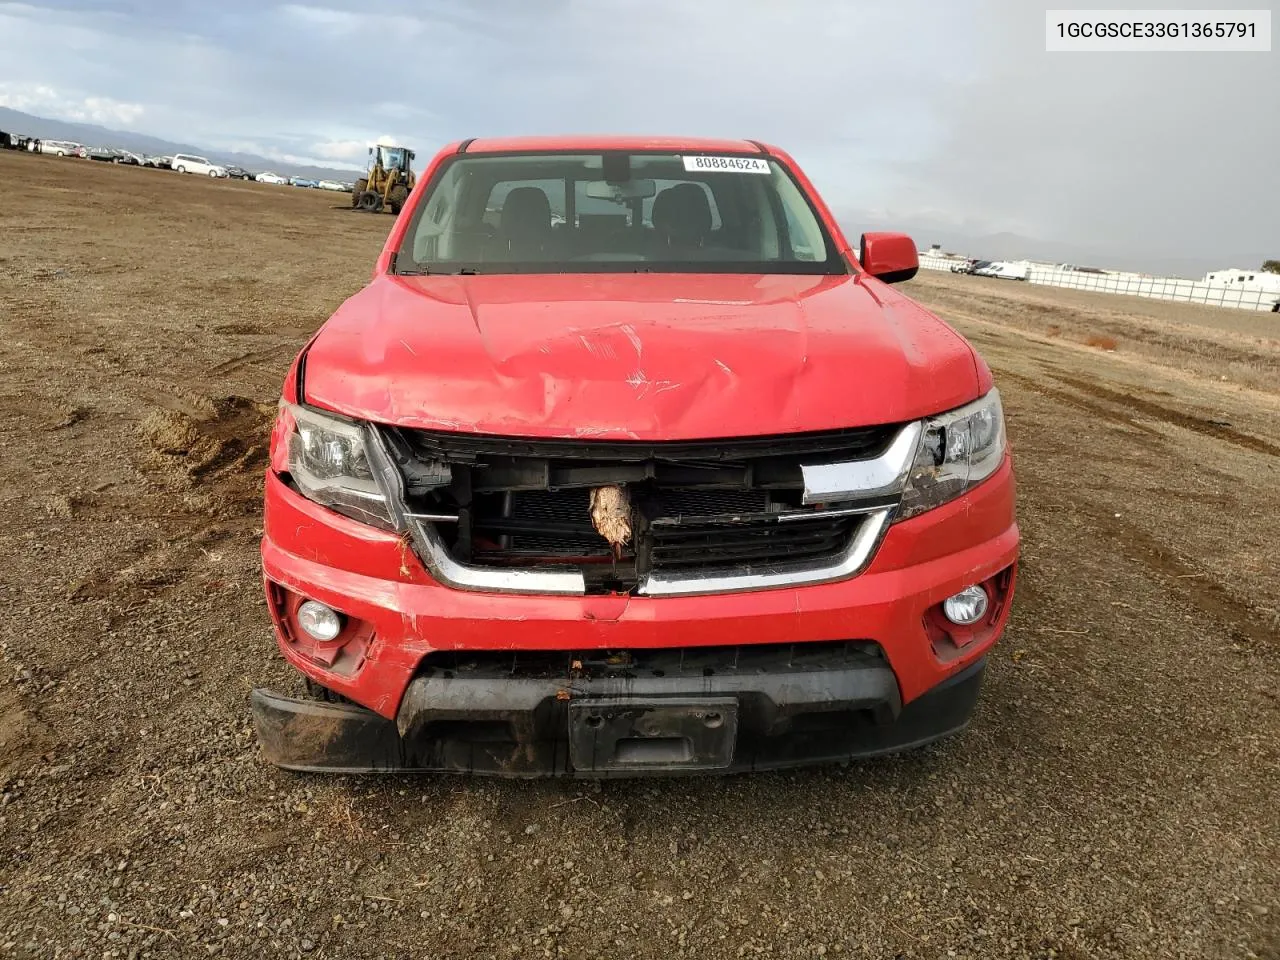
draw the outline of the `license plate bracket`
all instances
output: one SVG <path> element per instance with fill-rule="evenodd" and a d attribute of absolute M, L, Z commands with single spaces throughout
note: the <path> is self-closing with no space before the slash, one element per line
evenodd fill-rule
<path fill-rule="evenodd" d="M 626 772 L 724 769 L 732 763 L 738 726 L 738 701 L 732 697 L 667 698 L 610 698 L 574 700 L 568 705 L 570 758 L 575 769 L 585 772 Z"/>

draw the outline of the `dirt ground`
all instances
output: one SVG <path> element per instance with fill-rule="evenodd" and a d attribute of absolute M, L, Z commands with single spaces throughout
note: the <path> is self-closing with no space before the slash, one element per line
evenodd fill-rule
<path fill-rule="evenodd" d="M 246 703 L 251 686 L 301 687 L 274 651 L 260 589 L 256 544 L 266 430 L 287 362 L 334 307 L 365 280 L 391 219 L 342 211 L 344 196 L 0 152 L 0 220 L 0 901 L 0 956 L 9 957 L 808 957 L 1280 958 L 1280 426 L 1280 317 L 933 274 L 905 288 L 959 326 L 989 360 L 1004 394 L 1019 477 L 1024 564 L 1011 627 L 993 657 L 979 714 L 963 736 L 907 756 L 806 772 L 670 781 L 520 783 L 439 776 L 328 778 L 280 773 L 259 758 Z"/>

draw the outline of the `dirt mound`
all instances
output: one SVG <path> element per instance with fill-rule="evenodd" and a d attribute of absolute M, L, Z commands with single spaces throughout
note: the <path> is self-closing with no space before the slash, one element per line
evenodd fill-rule
<path fill-rule="evenodd" d="M 200 407 L 212 411 L 195 416 L 182 411 L 154 410 L 139 424 L 139 431 L 146 445 L 143 464 L 183 490 L 184 503 L 194 495 L 208 504 L 207 514 L 247 514 L 260 509 L 261 476 L 268 457 L 269 436 L 275 407 L 239 395 L 217 398 L 201 398 Z"/>
<path fill-rule="evenodd" d="M 195 421 L 185 413 L 163 410 L 152 411 L 141 423 L 139 430 L 143 437 L 155 451 L 162 454 L 181 455 L 188 454 L 201 441 L 200 433 Z"/>
<path fill-rule="evenodd" d="M 168 467 L 178 467 L 191 479 L 231 471 L 255 469 L 265 463 L 273 408 L 244 397 L 229 396 L 210 400 L 211 415 L 198 418 L 181 411 L 153 410 L 140 424 L 139 431 L 153 453 L 159 455 Z"/>

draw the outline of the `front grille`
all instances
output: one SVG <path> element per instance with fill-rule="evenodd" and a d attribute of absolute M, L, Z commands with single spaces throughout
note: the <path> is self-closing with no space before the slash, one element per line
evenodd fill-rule
<path fill-rule="evenodd" d="M 850 516 L 825 517 L 819 513 L 811 518 L 783 521 L 765 516 L 726 523 L 692 521 L 681 525 L 655 525 L 650 530 L 652 567 L 656 571 L 697 570 L 702 568 L 741 565 L 752 567 L 780 562 L 814 561 L 833 557 L 844 550 L 859 518 Z"/>
<path fill-rule="evenodd" d="M 487 503 L 492 509 L 472 512 L 471 520 L 477 560 L 502 560 L 504 554 L 523 558 L 539 555 L 551 557 L 592 557 L 609 559 L 612 555 L 607 544 L 593 528 L 589 515 L 589 491 L 585 489 L 560 491 L 515 491 L 498 503 Z"/>
<path fill-rule="evenodd" d="M 885 450 L 899 427 L 891 425 L 813 434 L 662 443 L 537 440 L 409 430 L 388 430 L 388 438 L 405 472 L 411 511 L 456 514 L 459 522 L 437 526 L 455 559 L 466 564 L 497 567 L 580 566 L 590 592 L 632 590 L 646 573 L 689 575 L 729 569 L 751 572 L 779 564 L 812 563 L 836 557 L 846 549 L 862 518 L 801 505 L 804 482 L 800 466 L 874 457 Z M 591 489 L 607 485 L 623 487 L 630 501 L 632 536 L 617 552 L 593 527 L 590 512 Z"/>

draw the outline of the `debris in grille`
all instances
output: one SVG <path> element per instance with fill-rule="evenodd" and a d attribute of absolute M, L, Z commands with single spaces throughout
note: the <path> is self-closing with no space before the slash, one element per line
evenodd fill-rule
<path fill-rule="evenodd" d="M 631 509 L 631 502 L 625 486 L 612 484 L 590 489 L 590 513 L 593 527 L 611 546 L 616 557 L 620 557 L 623 549 L 630 541 L 632 536 Z"/>

